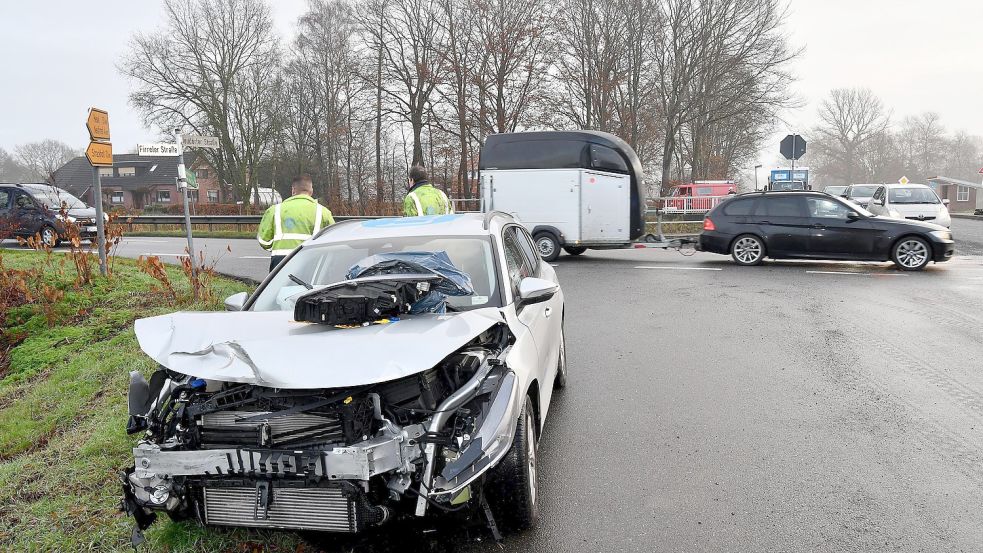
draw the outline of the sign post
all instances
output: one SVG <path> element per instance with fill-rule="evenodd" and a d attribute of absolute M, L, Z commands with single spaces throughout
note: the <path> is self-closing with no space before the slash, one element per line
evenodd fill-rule
<path fill-rule="evenodd" d="M 795 167 L 795 161 L 802 157 L 806 152 L 806 142 L 799 134 L 789 134 L 781 141 L 780 148 L 780 152 L 786 159 L 791 160 L 791 169 L 794 173 Z"/>
<path fill-rule="evenodd" d="M 187 184 L 186 171 L 183 154 L 183 139 L 180 127 L 174 129 L 175 144 L 177 148 L 178 166 L 177 186 L 183 199 L 185 224 L 187 237 L 191 276 L 193 281 L 196 277 L 196 261 L 189 207 L 190 197 Z M 197 299 L 197 288 L 192 286 L 195 299 Z"/>
<path fill-rule="evenodd" d="M 97 243 L 101 276 L 107 276 L 107 256 L 105 234 L 105 218 L 102 201 L 101 179 L 99 167 L 113 167 L 112 147 L 110 141 L 110 131 L 108 113 L 102 109 L 90 108 L 86 124 L 90 139 L 90 143 L 86 151 L 86 157 L 93 168 L 94 186 L 94 205 L 96 213 Z"/>

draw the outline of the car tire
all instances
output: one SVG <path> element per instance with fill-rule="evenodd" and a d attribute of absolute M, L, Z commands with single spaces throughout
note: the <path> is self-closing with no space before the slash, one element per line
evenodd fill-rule
<path fill-rule="evenodd" d="M 738 265 L 749 266 L 759 265 L 764 260 L 766 253 L 765 246 L 761 238 L 755 235 L 747 234 L 738 236 L 732 243 L 730 250 L 732 258 Z"/>
<path fill-rule="evenodd" d="M 538 519 L 537 452 L 537 445 L 535 414 L 531 397 L 527 395 L 523 407 L 516 422 L 517 426 L 511 449 L 492 471 L 486 489 L 490 506 L 498 523 L 504 528 L 511 531 L 522 531 L 535 525 Z"/>
<path fill-rule="evenodd" d="M 904 271 L 921 271 L 932 259 L 931 247 L 927 241 L 921 238 L 914 236 L 902 237 L 892 248 L 891 255 L 892 260 L 898 268 Z"/>
<path fill-rule="evenodd" d="M 549 232 L 541 232 L 534 235 L 534 240 L 537 250 L 544 261 L 551 262 L 555 260 L 559 257 L 561 248 L 560 244 L 556 236 Z"/>
<path fill-rule="evenodd" d="M 554 381 L 554 389 L 562 389 L 566 387 L 567 383 L 567 362 L 565 348 L 565 335 L 561 328 L 559 353 L 557 365 L 557 372 Z"/>
<path fill-rule="evenodd" d="M 564 251 L 570 255 L 574 256 L 578 256 L 586 252 L 587 248 L 580 246 L 568 246 L 563 248 Z"/>
<path fill-rule="evenodd" d="M 38 232 L 42 245 L 49 247 L 57 247 L 60 241 L 56 230 L 50 226 L 45 226 Z"/>

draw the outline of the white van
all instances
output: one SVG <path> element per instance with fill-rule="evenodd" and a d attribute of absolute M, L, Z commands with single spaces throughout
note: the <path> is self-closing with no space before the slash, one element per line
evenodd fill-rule
<path fill-rule="evenodd" d="M 934 190 L 927 185 L 910 183 L 906 184 L 895 183 L 881 185 L 875 190 L 867 208 L 871 212 L 877 215 L 896 218 L 930 222 L 949 228 L 951 224 L 951 218 L 947 208 L 948 200 L 941 200 Z"/>
<path fill-rule="evenodd" d="M 488 137 L 482 147 L 479 163 L 482 201 L 485 211 L 502 211 L 513 215 L 529 230 L 543 259 L 551 261 L 558 257 L 561 249 L 572 255 L 578 255 L 589 249 L 623 248 L 645 233 L 645 201 L 640 160 L 628 144 L 614 135 L 596 131 L 497 133 Z"/>

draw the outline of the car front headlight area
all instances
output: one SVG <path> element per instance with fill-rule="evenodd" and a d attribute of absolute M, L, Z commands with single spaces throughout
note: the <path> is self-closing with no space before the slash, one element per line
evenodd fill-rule
<path fill-rule="evenodd" d="M 177 519 L 192 519 L 210 525 L 344 532 L 356 532 L 397 517 L 422 516 L 428 509 L 453 510 L 472 500 L 472 486 L 505 455 L 511 446 L 522 395 L 515 375 L 504 363 L 513 339 L 505 324 L 496 325 L 427 371 L 393 381 L 342 389 L 286 390 L 254 385 L 203 380 L 161 368 L 148 381 L 138 372 L 131 373 L 128 433 L 143 435 L 133 450 L 135 464 L 123 474 L 122 510 L 133 516 L 140 530 L 149 526 L 162 511 Z"/>
<path fill-rule="evenodd" d="M 952 241 L 952 232 L 949 230 L 936 230 L 929 233 L 929 234 L 941 241 Z"/>

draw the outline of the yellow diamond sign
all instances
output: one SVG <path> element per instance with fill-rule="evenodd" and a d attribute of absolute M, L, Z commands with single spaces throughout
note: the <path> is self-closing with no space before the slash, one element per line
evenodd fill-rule
<path fill-rule="evenodd" d="M 898 182 L 902 185 L 906 185 L 909 183 L 909 179 L 905 176 L 903 176 Z"/>

